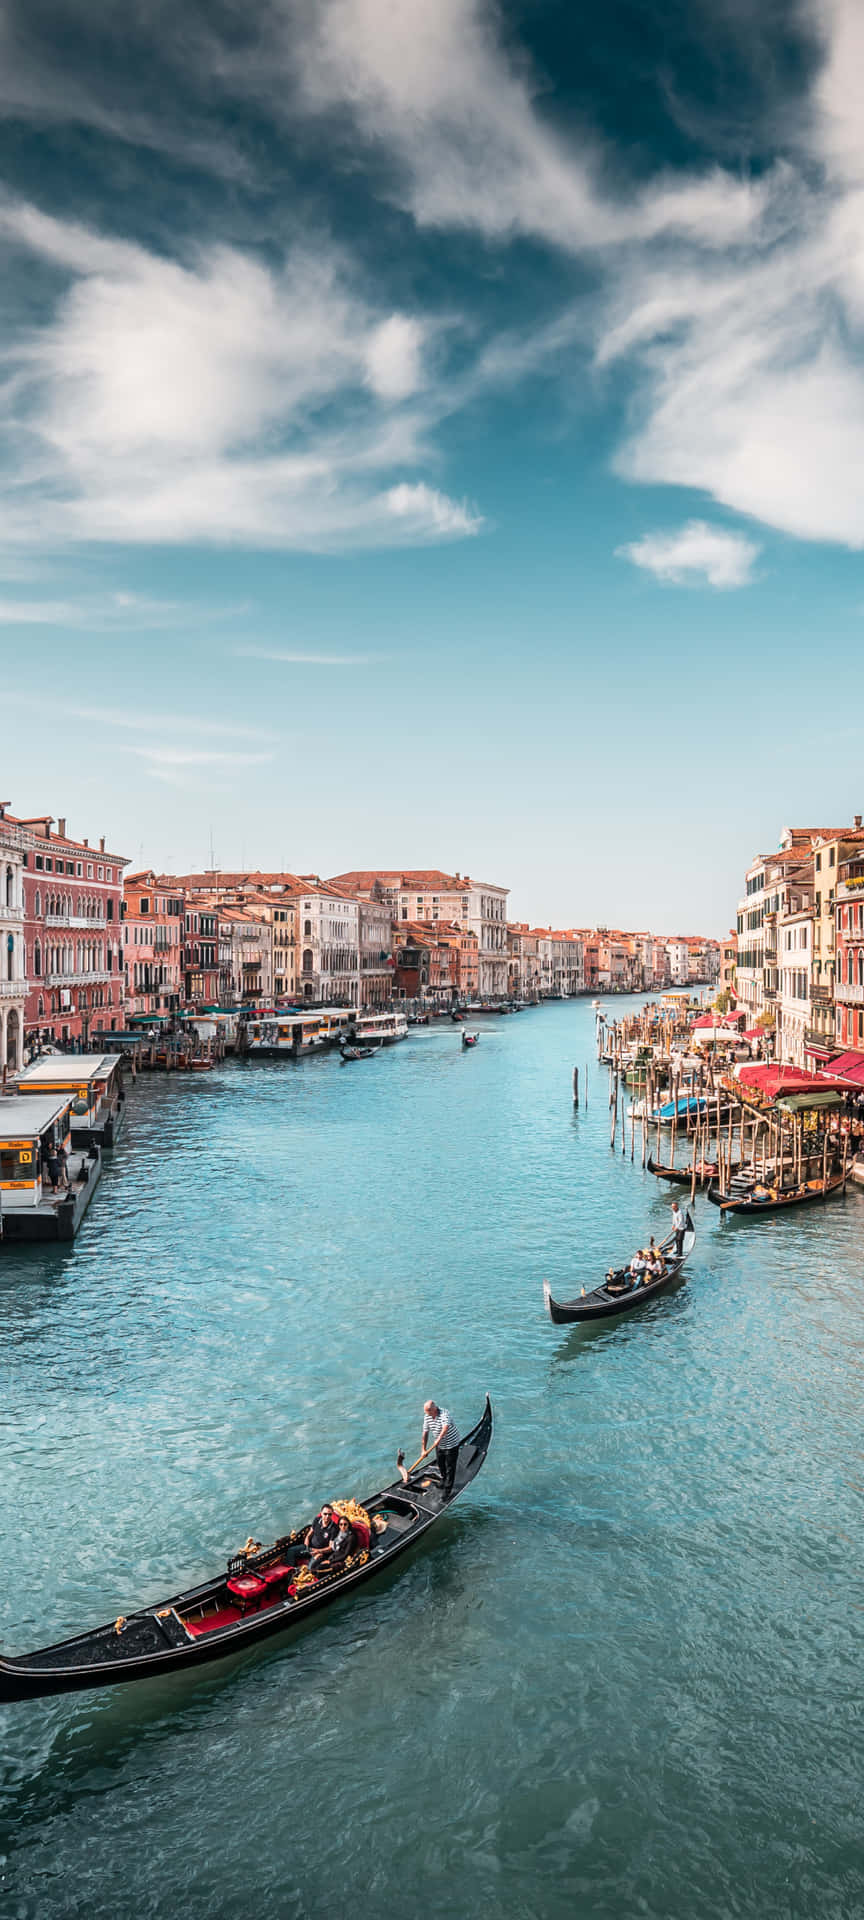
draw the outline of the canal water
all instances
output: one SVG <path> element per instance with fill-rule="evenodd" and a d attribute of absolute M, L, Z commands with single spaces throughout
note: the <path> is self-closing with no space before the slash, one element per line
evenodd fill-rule
<path fill-rule="evenodd" d="M 466 1053 L 448 1022 L 368 1062 L 227 1063 L 210 1076 L 144 1079 L 130 1096 L 126 1131 L 74 1248 L 0 1252 L 1 1647 L 14 1653 L 163 1596 L 214 1571 L 250 1533 L 267 1540 L 332 1496 L 371 1491 L 391 1478 L 397 1445 L 418 1452 L 423 1398 L 444 1402 L 465 1431 L 491 1392 L 497 1425 L 485 1472 L 424 1546 L 316 1623 L 198 1675 L 0 1710 L 0 1912 L 6 1920 L 108 1916 L 314 1920 L 350 1913 L 464 1920 L 485 1908 L 503 1920 L 706 1920 L 710 1916 L 859 1917 L 864 1903 L 860 1805 L 862 1194 L 760 1225 L 725 1222 L 702 1200 L 688 1282 L 620 1324 L 589 1333 L 552 1328 L 541 1307 L 544 1274 L 565 1298 L 666 1221 L 670 1193 L 610 1145 L 605 1072 L 593 1064 L 593 1013 L 584 1001 L 483 1021 L 480 1046 Z M 588 1110 L 572 1111 L 571 1069 L 587 1063 Z"/>

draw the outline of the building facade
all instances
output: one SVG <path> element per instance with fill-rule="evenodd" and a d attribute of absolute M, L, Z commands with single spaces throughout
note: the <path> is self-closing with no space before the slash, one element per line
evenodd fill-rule
<path fill-rule="evenodd" d="M 809 901 L 805 907 L 778 915 L 777 944 L 779 978 L 776 1008 L 775 1057 L 779 1062 L 805 1068 L 808 1064 L 805 1055 L 808 1034 L 811 1023 L 810 1004 L 812 964 L 812 911 Z"/>
<path fill-rule="evenodd" d="M 157 1016 L 164 1017 L 176 1013 L 181 1005 L 183 960 L 184 902 L 181 890 L 162 887 L 151 869 L 124 877 L 122 905 L 125 1000 L 127 1017 Z"/>
<path fill-rule="evenodd" d="M 24 858 L 27 842 L 22 829 L 6 819 L 5 803 L 0 802 L 0 1082 L 23 1065 L 26 1004 L 24 874 Z"/>
<path fill-rule="evenodd" d="M 93 847 L 66 834 L 66 820 L 42 816 L 17 820 L 27 839 L 23 860 L 25 963 L 27 986 L 25 1040 L 87 1046 L 92 1032 L 119 1030 L 125 1022 L 122 935 L 122 876 L 127 860 L 106 850 L 104 837 Z"/>
<path fill-rule="evenodd" d="M 836 973 L 834 983 L 835 1017 L 835 1044 L 842 1049 L 857 1050 L 864 1046 L 864 843 L 845 846 L 838 863 L 835 907 L 836 925 Z"/>

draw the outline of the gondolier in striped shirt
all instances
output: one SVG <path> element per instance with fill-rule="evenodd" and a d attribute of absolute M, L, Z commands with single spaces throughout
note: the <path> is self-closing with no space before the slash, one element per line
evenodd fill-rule
<path fill-rule="evenodd" d="M 435 1445 L 436 1457 L 444 1494 L 448 1494 L 452 1490 L 461 1436 L 448 1410 L 440 1408 L 434 1400 L 428 1400 L 424 1405 L 424 1418 L 421 1448 L 421 1453 Z"/>

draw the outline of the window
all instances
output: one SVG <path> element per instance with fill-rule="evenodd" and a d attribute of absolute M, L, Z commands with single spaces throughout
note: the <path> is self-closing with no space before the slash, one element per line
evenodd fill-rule
<path fill-rule="evenodd" d="M 142 896 L 139 903 L 140 909 L 141 916 L 148 914 L 150 906 L 149 898 Z"/>
<path fill-rule="evenodd" d="M 78 861 L 75 864 L 75 873 L 78 878 L 83 877 L 83 866 L 82 862 Z"/>
<path fill-rule="evenodd" d="M 829 851 L 829 866 L 834 866 L 835 862 L 835 848 L 832 846 Z"/>
<path fill-rule="evenodd" d="M 109 921 L 113 920 L 114 916 L 114 903 L 113 898 L 109 897 L 106 903 L 106 916 Z"/>
<path fill-rule="evenodd" d="M 87 863 L 87 877 L 92 880 L 94 871 L 93 867 L 93 863 Z"/>
<path fill-rule="evenodd" d="M 45 871 L 53 871 L 53 858 L 45 855 L 44 864 Z"/>
<path fill-rule="evenodd" d="M 40 919 L 42 914 L 41 891 L 37 888 L 35 895 L 34 907 L 35 917 Z"/>
<path fill-rule="evenodd" d="M 815 870 L 820 873 L 821 870 L 821 853 L 817 851 L 815 858 Z"/>
<path fill-rule="evenodd" d="M 97 877 L 101 882 L 104 878 L 104 870 L 103 866 L 99 865 L 97 869 Z"/>
<path fill-rule="evenodd" d="M 42 855 L 36 853 L 34 863 L 35 868 L 42 871 L 44 864 Z"/>

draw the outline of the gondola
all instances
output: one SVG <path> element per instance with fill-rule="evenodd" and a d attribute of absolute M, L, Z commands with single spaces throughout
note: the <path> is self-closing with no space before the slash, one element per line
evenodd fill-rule
<path fill-rule="evenodd" d="M 752 1216 L 823 1201 L 846 1186 L 847 1175 L 841 1172 L 823 1184 L 821 1178 L 806 1182 L 800 1187 L 790 1191 L 779 1190 L 766 1184 L 755 1186 L 751 1192 L 738 1195 L 729 1195 L 716 1186 L 709 1187 L 707 1195 L 710 1202 L 725 1212 Z"/>
<path fill-rule="evenodd" d="M 554 1324 L 595 1321 L 629 1311 L 660 1292 L 677 1276 L 695 1245 L 695 1231 L 689 1210 L 685 1217 L 685 1229 L 682 1255 L 678 1257 L 668 1255 L 675 1240 L 674 1232 L 662 1243 L 659 1250 L 667 1257 L 665 1274 L 645 1284 L 633 1282 L 627 1266 L 612 1272 L 601 1286 L 573 1300 L 561 1303 L 553 1299 L 548 1281 L 544 1281 L 544 1298 L 548 1313 Z"/>
<path fill-rule="evenodd" d="M 478 1044 L 480 1034 L 474 1033 L 463 1032 L 461 1039 L 462 1048 L 472 1048 Z"/>
<path fill-rule="evenodd" d="M 381 1049 L 371 1046 L 363 1046 L 343 1045 L 340 1050 L 342 1062 L 350 1062 L 372 1057 Z"/>
<path fill-rule="evenodd" d="M 304 1619 L 390 1564 L 420 1539 L 479 1473 L 492 1437 L 492 1410 L 488 1395 L 480 1421 L 460 1443 L 452 1487 L 445 1495 L 436 1472 L 427 1463 L 362 1502 L 357 1551 L 342 1571 L 313 1578 L 308 1572 L 301 1527 L 262 1549 L 252 1543 L 229 1561 L 227 1571 L 215 1579 L 90 1631 L 19 1657 L 0 1658 L 0 1704 L 170 1674 L 243 1650 L 254 1642 Z"/>
<path fill-rule="evenodd" d="M 647 1170 L 657 1177 L 687 1186 L 691 1184 L 693 1173 L 692 1165 L 687 1167 L 668 1167 L 654 1161 L 653 1156 L 649 1155 L 647 1162 Z M 714 1179 L 719 1171 L 719 1166 L 716 1161 L 696 1162 L 696 1175 L 697 1183 L 709 1178 Z M 730 1168 L 730 1176 L 737 1172 L 739 1163 L 735 1161 Z"/>

